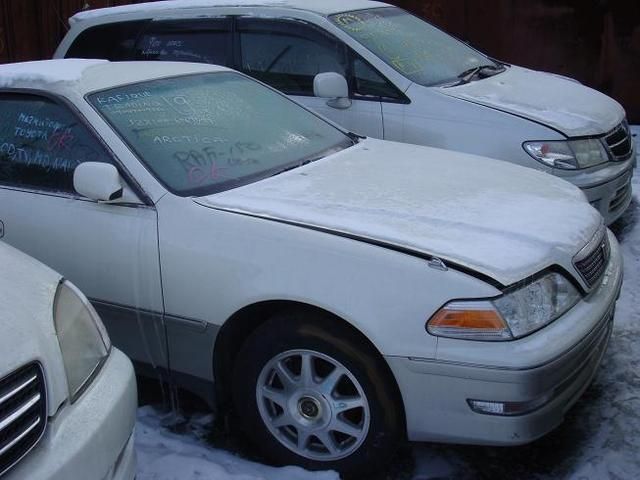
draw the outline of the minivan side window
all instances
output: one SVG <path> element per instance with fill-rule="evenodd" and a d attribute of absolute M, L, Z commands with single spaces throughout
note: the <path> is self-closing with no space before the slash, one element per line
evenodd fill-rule
<path fill-rule="evenodd" d="M 349 84 L 352 98 L 367 100 L 403 100 L 402 94 L 368 63 L 338 39 L 333 38 L 314 27 L 298 22 L 258 19 L 238 18 L 240 70 L 249 75 L 260 80 L 289 95 L 313 96 L 313 80 L 318 73 L 337 72 L 345 76 Z"/>
<path fill-rule="evenodd" d="M 73 172 L 79 164 L 86 161 L 109 162 L 110 158 L 104 147 L 68 108 L 44 97 L 22 94 L 0 94 L 0 186 L 21 187 L 45 191 L 75 194 L 73 186 Z"/>
<path fill-rule="evenodd" d="M 231 19 L 225 18 L 213 19 L 166 21 L 152 22 L 140 37 L 135 48 L 135 59 L 140 60 L 175 61 L 206 63 L 227 66 L 231 65 L 232 57 Z"/>
<path fill-rule="evenodd" d="M 287 94 L 309 96 L 313 96 L 313 80 L 318 73 L 329 72 L 338 72 L 346 77 L 348 65 L 346 51 L 343 44 L 328 37 L 316 29 L 297 22 L 239 18 L 238 23 L 240 58 L 240 70 L 249 75 L 262 81 Z"/>
<path fill-rule="evenodd" d="M 352 51 L 352 72 L 351 85 L 352 97 L 356 99 L 367 99 L 393 101 L 404 101 L 405 97 L 385 78 L 356 53 Z"/>
<path fill-rule="evenodd" d="M 148 20 L 138 21 L 118 22 L 94 26 L 85 30 L 78 35 L 69 48 L 65 56 L 67 58 L 75 58 L 106 59 L 112 61 L 132 60 L 132 52 L 139 34 Z"/>

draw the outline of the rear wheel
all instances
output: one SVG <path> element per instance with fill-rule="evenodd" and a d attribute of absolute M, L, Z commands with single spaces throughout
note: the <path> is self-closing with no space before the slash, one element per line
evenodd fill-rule
<path fill-rule="evenodd" d="M 279 464 L 295 464 L 312 469 L 333 469 L 346 473 L 362 473 L 378 469 L 393 454 L 402 436 L 403 419 L 396 387 L 383 359 L 347 327 L 328 315 L 301 311 L 276 315 L 257 329 L 247 340 L 238 355 L 233 374 L 234 408 L 245 430 L 267 457 Z"/>

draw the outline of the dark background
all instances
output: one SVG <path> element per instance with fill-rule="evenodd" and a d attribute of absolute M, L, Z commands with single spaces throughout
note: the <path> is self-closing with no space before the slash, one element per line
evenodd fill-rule
<path fill-rule="evenodd" d="M 623 104 L 631 123 L 640 123 L 640 0 L 386 0 L 421 16 L 471 44 L 492 57 L 526 67 L 563 74 L 574 78 L 613 97 Z M 66 31 L 68 17 L 86 7 L 95 8 L 141 2 L 137 0 L 0 0 L 0 63 L 49 58 Z"/>

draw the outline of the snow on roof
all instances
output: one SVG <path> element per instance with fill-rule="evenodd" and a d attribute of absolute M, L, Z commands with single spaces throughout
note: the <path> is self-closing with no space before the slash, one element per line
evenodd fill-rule
<path fill-rule="evenodd" d="M 0 65 L 0 87 L 14 87 L 40 89 L 45 89 L 58 94 L 67 95 L 71 92 L 78 95 L 138 82 L 187 74 L 206 73 L 211 73 L 231 70 L 225 67 L 201 63 L 142 61 L 112 62 L 106 60 L 60 59 Z"/>
<path fill-rule="evenodd" d="M 70 59 L 62 59 L 60 60 L 49 60 L 17 63 L 0 65 L 0 87 L 9 87 L 17 84 L 38 82 L 49 83 L 64 82 L 71 83 L 79 81 L 84 73 L 88 68 L 109 62 L 104 60 Z"/>
<path fill-rule="evenodd" d="M 378 7 L 386 5 L 380 2 L 365 0 L 319 0 L 315 1 L 305 0 L 165 0 L 159 1 L 127 5 L 83 11 L 76 14 L 69 19 L 70 24 L 98 18 L 105 16 L 158 11 L 175 9 L 214 7 L 285 7 L 327 14 L 342 12 L 350 10 Z"/>

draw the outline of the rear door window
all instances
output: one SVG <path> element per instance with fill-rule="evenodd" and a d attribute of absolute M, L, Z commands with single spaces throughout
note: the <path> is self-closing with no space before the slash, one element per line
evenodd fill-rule
<path fill-rule="evenodd" d="M 138 40 L 135 50 L 135 59 L 142 60 L 179 61 L 205 63 L 227 66 L 231 65 L 232 57 L 231 19 L 227 18 L 214 19 L 167 21 L 152 22 Z"/>

